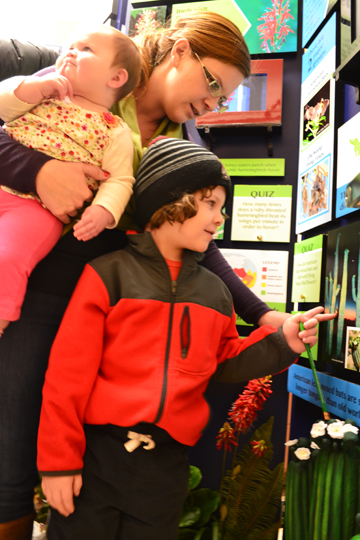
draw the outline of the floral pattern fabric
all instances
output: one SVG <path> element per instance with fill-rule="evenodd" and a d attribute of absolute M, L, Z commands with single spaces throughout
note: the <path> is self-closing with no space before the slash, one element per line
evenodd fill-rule
<path fill-rule="evenodd" d="M 61 101 L 55 98 L 47 98 L 29 112 L 22 116 L 6 124 L 4 128 L 11 137 L 27 147 L 41 151 L 58 160 L 73 162 L 82 162 L 101 167 L 104 152 L 109 144 L 111 132 L 117 128 L 127 128 L 126 124 L 118 117 L 109 112 L 94 112 L 83 109 L 69 101 Z M 2 186 L 2 188 L 9 192 L 25 198 L 39 199 L 34 195 L 21 193 Z M 88 187 L 93 191 L 98 190 L 98 182 L 88 177 Z"/>

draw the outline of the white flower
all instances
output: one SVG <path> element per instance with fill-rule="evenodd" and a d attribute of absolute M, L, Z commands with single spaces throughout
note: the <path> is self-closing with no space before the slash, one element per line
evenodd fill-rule
<path fill-rule="evenodd" d="M 327 431 L 330 436 L 331 437 L 335 439 L 342 439 L 344 434 L 344 427 L 342 422 L 340 421 L 337 421 L 333 422 L 327 426 Z"/>
<path fill-rule="evenodd" d="M 311 437 L 316 438 L 325 435 L 326 431 L 327 424 L 323 421 L 321 421 L 314 424 L 313 425 L 310 432 Z"/>
<path fill-rule="evenodd" d="M 301 448 L 296 449 L 294 453 L 299 460 L 307 460 L 310 458 L 311 454 L 310 450 L 309 448 L 301 447 Z"/>
<path fill-rule="evenodd" d="M 350 432 L 355 433 L 353 434 L 358 434 L 359 430 L 359 428 L 350 424 L 344 424 L 343 427 L 343 433 Z"/>
<path fill-rule="evenodd" d="M 320 448 L 316 443 L 312 441 L 310 445 L 311 448 L 315 450 L 320 449 Z"/>
<path fill-rule="evenodd" d="M 289 447 L 294 445 L 297 444 L 298 440 L 299 439 L 292 439 L 294 440 L 290 440 L 285 443 L 284 444 Z"/>

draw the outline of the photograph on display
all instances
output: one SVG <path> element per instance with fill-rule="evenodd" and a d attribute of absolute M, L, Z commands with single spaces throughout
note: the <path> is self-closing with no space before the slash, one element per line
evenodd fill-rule
<path fill-rule="evenodd" d="M 162 28 L 165 26 L 166 18 L 166 6 L 155 6 L 157 7 L 146 8 L 132 9 L 130 12 L 129 31 L 128 34 L 131 37 L 148 32 L 154 31 Z"/>
<path fill-rule="evenodd" d="M 303 135 L 302 139 L 304 148 L 306 146 L 327 129 L 330 125 L 330 111 L 329 107 L 330 103 L 330 80 L 328 80 L 326 84 L 305 104 L 303 112 Z"/>
<path fill-rule="evenodd" d="M 336 190 L 336 217 L 340 217 L 360 209 L 360 131 L 359 127 L 360 123 L 360 113 L 358 113 L 338 129 L 338 156 L 337 167 Z"/>
<path fill-rule="evenodd" d="M 347 352 L 347 327 L 360 328 L 360 222 L 329 232 L 327 244 L 325 286 L 325 313 L 338 312 L 338 318 L 323 324 L 326 329 L 326 339 L 324 345 L 324 359 L 331 360 L 345 364 Z"/>
<path fill-rule="evenodd" d="M 345 368 L 353 371 L 360 372 L 360 328 L 352 327 L 347 327 L 346 344 L 346 351 Z"/>
<path fill-rule="evenodd" d="M 302 223 L 310 219 L 314 216 L 318 216 L 323 213 L 327 213 L 329 209 L 329 172 L 331 165 L 331 156 L 329 155 L 319 163 L 311 167 L 301 175 L 301 178 L 299 184 L 299 197 L 301 198 L 300 211 L 298 215 L 298 223 Z"/>
<path fill-rule="evenodd" d="M 197 11 L 212 11 L 223 15 L 233 21 L 239 28 L 243 34 L 251 54 L 271 54 L 297 51 L 298 7 L 298 0 L 289 0 L 281 2 L 277 0 L 254 0 L 250 2 L 246 0 L 214 0 L 208 1 L 173 4 L 172 11 L 172 21 L 182 15 Z"/>

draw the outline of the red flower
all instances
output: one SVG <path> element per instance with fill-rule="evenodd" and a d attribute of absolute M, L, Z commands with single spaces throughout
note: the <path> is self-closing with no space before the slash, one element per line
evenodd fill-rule
<path fill-rule="evenodd" d="M 74 155 L 74 151 L 70 150 L 69 153 L 70 155 Z"/>
<path fill-rule="evenodd" d="M 91 117 L 92 119 L 92 114 L 88 113 L 86 113 L 86 118 L 90 119 Z"/>
<path fill-rule="evenodd" d="M 217 440 L 216 446 L 219 451 L 223 445 L 225 450 L 230 450 L 231 452 L 231 445 L 237 446 L 239 444 L 235 441 L 234 430 L 230 425 L 228 422 L 225 422 L 223 426 L 220 430 L 219 433 L 216 438 Z"/>
<path fill-rule="evenodd" d="M 108 112 L 103 112 L 102 115 L 105 122 L 110 126 L 116 127 L 118 124 L 118 120 L 112 113 Z"/>
<path fill-rule="evenodd" d="M 263 404 L 272 392 L 271 387 L 271 376 L 250 380 L 244 391 L 233 404 L 230 410 L 229 415 L 230 419 L 234 422 L 235 431 L 245 433 L 254 421 L 256 418 L 258 410 L 262 410 Z"/>
<path fill-rule="evenodd" d="M 265 444 L 265 440 L 261 440 L 259 441 L 250 441 L 250 443 L 252 446 L 253 447 L 251 451 L 256 455 L 259 457 L 262 457 L 267 449 L 267 447 Z"/>

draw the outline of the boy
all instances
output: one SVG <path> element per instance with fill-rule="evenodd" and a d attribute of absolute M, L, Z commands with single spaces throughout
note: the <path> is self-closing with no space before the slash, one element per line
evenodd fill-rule
<path fill-rule="evenodd" d="M 322 307 L 290 317 L 279 330 L 269 326 L 254 331 L 248 339 L 238 339 L 230 293 L 219 278 L 197 264 L 223 218 L 222 209 L 231 192 L 231 181 L 215 155 L 189 141 L 160 137 L 151 143 L 140 165 L 134 190 L 138 223 L 147 232 L 129 235 L 129 247 L 100 258 L 87 265 L 70 302 L 52 349 L 45 385 L 38 444 L 38 467 L 43 479 L 43 489 L 53 510 L 48 532 L 48 540 L 88 540 L 102 538 L 109 540 L 172 540 L 177 538 L 179 519 L 188 484 L 187 448 L 196 443 L 208 421 L 209 411 L 203 395 L 211 376 L 215 373 L 220 380 L 242 381 L 276 372 L 289 366 L 305 348 L 302 341 L 315 345 L 317 322 L 333 316 L 320 314 Z M 299 320 L 305 322 L 305 331 L 299 333 Z M 74 512 L 73 494 L 76 498 Z"/>

